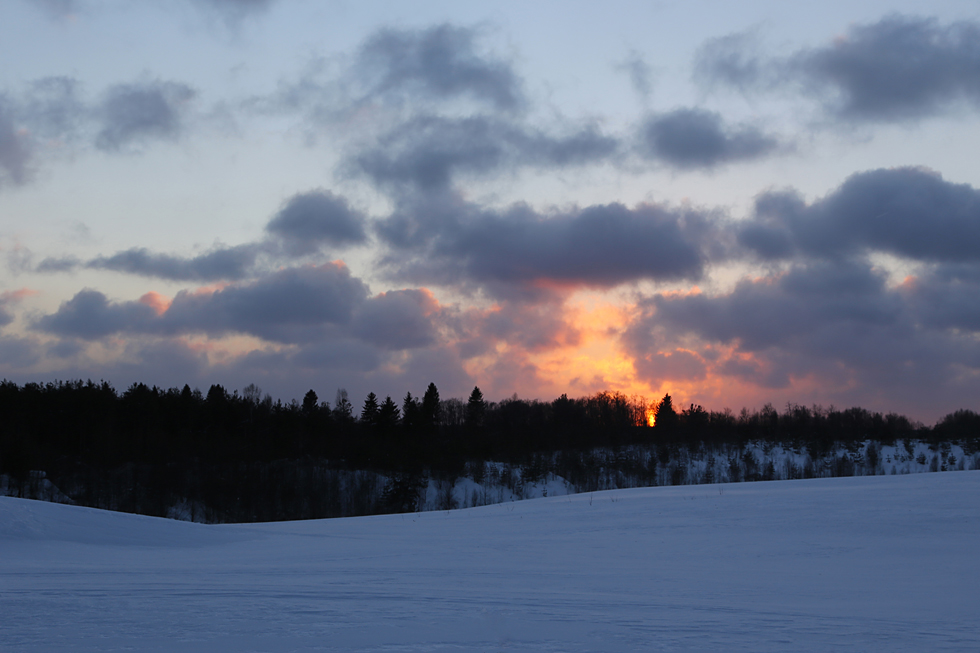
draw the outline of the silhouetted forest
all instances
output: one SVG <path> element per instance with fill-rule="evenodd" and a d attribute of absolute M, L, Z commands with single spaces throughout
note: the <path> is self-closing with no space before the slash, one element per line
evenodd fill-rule
<path fill-rule="evenodd" d="M 530 479 L 552 472 L 586 487 L 597 465 L 631 473 L 641 484 L 658 484 L 657 464 L 667 462 L 682 447 L 691 451 L 723 445 L 735 453 L 752 441 L 804 450 L 815 461 L 837 448 L 867 441 L 889 444 L 901 441 L 957 442 L 969 456 L 980 449 L 980 414 L 965 410 L 952 413 L 930 428 L 895 414 L 884 415 L 859 408 L 840 409 L 787 405 L 781 413 L 769 405 L 756 412 L 707 411 L 697 404 L 677 410 L 669 395 L 651 405 L 638 398 L 606 392 L 573 400 L 565 395 L 549 402 L 514 398 L 488 403 L 476 387 L 467 399 L 442 399 L 433 383 L 421 395 L 382 399 L 371 393 L 356 405 L 339 389 L 332 405 L 310 390 L 301 401 L 277 402 L 254 386 L 230 393 L 220 385 L 212 385 L 205 394 L 189 387 L 164 389 L 136 383 L 120 394 L 108 382 L 76 381 L 20 385 L 6 380 L 0 384 L 0 474 L 6 474 L 14 487 L 22 486 L 40 471 L 74 502 L 84 505 L 163 516 L 176 504 L 207 510 L 208 521 L 259 521 L 340 516 L 414 510 L 419 487 L 430 479 L 452 480 L 467 474 L 479 482 L 486 461 L 520 465 Z M 765 472 L 743 464 L 732 477 L 741 480 L 765 479 Z M 814 473 L 802 468 L 799 477 Z"/>

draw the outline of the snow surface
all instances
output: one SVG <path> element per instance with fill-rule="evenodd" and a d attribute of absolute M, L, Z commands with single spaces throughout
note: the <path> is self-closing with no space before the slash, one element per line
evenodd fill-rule
<path fill-rule="evenodd" d="M 688 650 L 725 651 L 980 651 L 980 470 L 943 473 L 650 488 L 551 497 L 461 510 L 319 521 L 240 525 L 203 525 L 6 497 L 0 498 L 0 651 L 484 651 L 507 650 L 584 651 Z"/>

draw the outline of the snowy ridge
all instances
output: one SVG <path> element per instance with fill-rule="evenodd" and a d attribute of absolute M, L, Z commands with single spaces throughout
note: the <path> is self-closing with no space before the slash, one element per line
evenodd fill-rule
<path fill-rule="evenodd" d="M 678 650 L 683 651 L 976 651 L 980 645 L 976 608 L 980 603 L 980 501 L 980 471 L 632 489 L 545 498 L 460 510 L 356 518 L 243 525 L 199 525 L 12 498 L 0 498 L 0 649 L 7 651 L 482 651 L 505 650 L 588 651 Z"/>
<path fill-rule="evenodd" d="M 838 447 L 822 456 L 811 456 L 805 449 L 763 442 L 754 442 L 743 446 L 719 445 L 691 448 L 683 446 L 660 452 L 658 461 L 655 447 L 639 445 L 613 450 L 594 450 L 588 454 L 591 469 L 586 478 L 569 479 L 550 470 L 559 470 L 558 454 L 545 456 L 526 466 L 489 462 L 479 474 L 469 465 L 469 473 L 452 481 L 430 479 L 418 507 L 422 511 L 472 507 L 528 499 L 597 491 L 655 486 L 677 486 L 764 480 L 784 480 L 846 476 L 887 475 L 980 469 L 980 452 L 965 452 L 963 446 L 953 443 L 932 444 L 920 441 L 886 444 L 870 440 L 847 447 Z"/>

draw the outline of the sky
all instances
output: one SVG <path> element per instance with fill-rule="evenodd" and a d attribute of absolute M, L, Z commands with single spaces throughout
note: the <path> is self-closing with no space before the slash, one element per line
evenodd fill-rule
<path fill-rule="evenodd" d="M 717 410 L 797 404 L 896 412 L 930 424 L 958 408 L 978 409 L 980 360 L 980 11 L 975 2 L 659 2 L 338 2 L 293 0 L 180 0 L 137 4 L 118 0 L 11 0 L 0 5 L 0 315 L 0 376 L 17 382 L 104 378 L 121 390 L 138 381 L 163 387 L 255 386 L 287 402 L 311 389 L 328 402 L 344 387 L 356 406 L 368 392 L 398 398 L 436 383 L 442 397 L 464 396 L 477 384 L 488 399 L 582 396 L 606 390 Z"/>

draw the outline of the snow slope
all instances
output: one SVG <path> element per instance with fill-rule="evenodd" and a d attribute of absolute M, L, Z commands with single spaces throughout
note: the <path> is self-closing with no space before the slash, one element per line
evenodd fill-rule
<path fill-rule="evenodd" d="M 554 497 L 447 512 L 254 525 L 203 525 L 0 497 L 0 651 L 484 651 L 507 650 L 582 651 L 688 650 L 697 651 L 980 651 L 980 470 L 945 473 L 651 488 Z"/>

